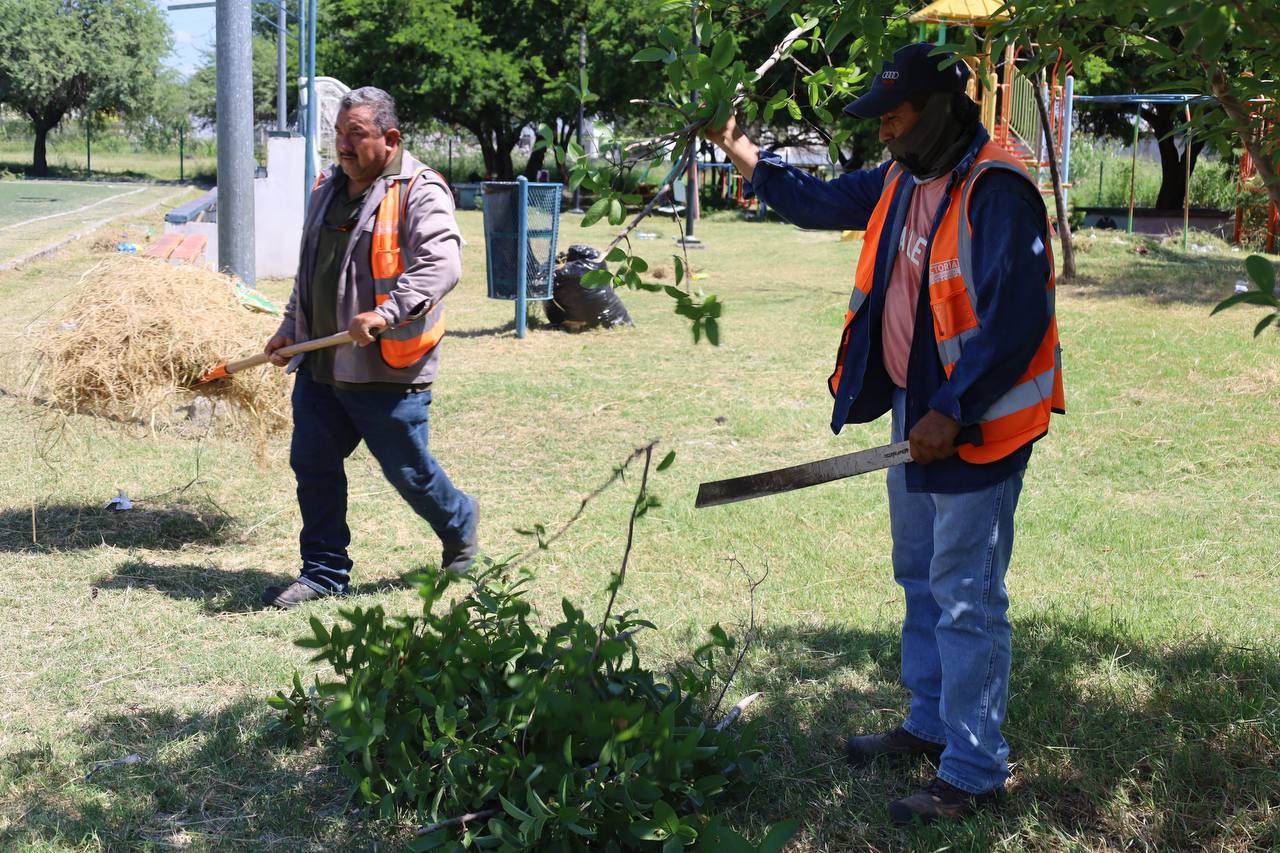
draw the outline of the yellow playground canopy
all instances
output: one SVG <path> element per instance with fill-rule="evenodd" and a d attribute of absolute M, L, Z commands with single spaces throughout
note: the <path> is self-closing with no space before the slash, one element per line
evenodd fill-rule
<path fill-rule="evenodd" d="M 950 23 L 963 24 L 988 23 L 1000 20 L 1008 20 L 1010 16 L 1007 11 L 1002 10 L 1005 4 L 1002 0 L 936 0 L 911 15 L 909 19 L 911 23 Z"/>

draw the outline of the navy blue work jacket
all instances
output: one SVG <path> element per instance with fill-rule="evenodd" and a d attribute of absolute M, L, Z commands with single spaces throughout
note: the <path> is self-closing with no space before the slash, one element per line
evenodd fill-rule
<path fill-rule="evenodd" d="M 977 315 L 981 332 L 966 342 L 963 354 L 948 380 L 937 351 L 924 266 L 908 368 L 905 435 L 929 409 L 935 409 L 964 425 L 977 424 L 990 405 L 1018 382 L 1047 333 L 1050 310 L 1046 288 L 1050 272 L 1044 203 L 1033 184 L 1004 170 L 990 170 L 974 187 L 970 202 Z M 894 385 L 884 366 L 881 323 L 888 284 L 901 236 L 891 225 L 906 219 L 896 214 L 910 203 L 916 183 L 908 173 L 900 180 L 876 250 L 874 281 L 869 300 L 855 316 L 834 403 L 831 427 L 838 434 L 846 423 L 872 422 L 891 409 Z M 762 152 L 751 183 L 754 191 L 782 216 L 800 228 L 864 230 L 880 197 L 890 161 L 825 181 L 786 164 L 773 152 Z M 1004 459 L 985 464 L 968 463 L 957 455 L 926 466 L 908 462 L 905 473 L 908 491 L 950 493 L 973 491 L 993 485 L 1026 466 L 1031 453 L 1030 443 Z M 929 235 L 929 251 L 956 184 L 966 177 L 989 134 L 981 126 L 973 143 L 952 172 Z"/>

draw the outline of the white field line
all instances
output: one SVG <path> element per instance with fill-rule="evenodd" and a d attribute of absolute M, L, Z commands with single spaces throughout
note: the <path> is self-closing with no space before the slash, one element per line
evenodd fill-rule
<path fill-rule="evenodd" d="M 57 242 L 36 250 L 18 258 L 0 264 L 0 272 L 12 269 L 55 252 L 72 242 L 95 231 L 114 220 L 129 216 L 136 216 L 150 211 L 169 202 L 186 192 L 184 188 L 142 208 L 124 211 L 93 223 L 69 236 Z"/>
<path fill-rule="evenodd" d="M 6 226 L 0 227 L 0 232 L 19 228 L 42 221 L 76 214 L 109 202 L 145 191 L 149 187 L 142 187 L 102 199 L 76 209 L 34 218 Z"/>

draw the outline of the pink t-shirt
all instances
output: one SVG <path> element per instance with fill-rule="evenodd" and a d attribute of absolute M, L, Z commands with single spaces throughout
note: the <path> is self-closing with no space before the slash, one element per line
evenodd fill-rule
<path fill-rule="evenodd" d="M 945 193 L 948 175 L 944 175 L 915 187 L 901 235 L 899 249 L 891 270 L 882 321 L 883 358 L 890 378 L 900 388 L 906 387 L 909 356 L 913 337 L 918 299 L 922 282 L 929 236 L 934 218 Z M 909 176 L 904 176 L 903 180 L 914 180 Z"/>

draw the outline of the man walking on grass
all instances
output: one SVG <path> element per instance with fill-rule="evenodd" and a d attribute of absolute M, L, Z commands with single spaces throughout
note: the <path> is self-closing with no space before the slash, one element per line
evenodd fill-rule
<path fill-rule="evenodd" d="M 1009 747 L 1001 733 L 1007 704 L 1011 649 L 1005 576 L 1012 552 L 1015 510 L 1033 443 L 1047 432 L 1051 413 L 1064 408 L 1048 218 L 1037 188 L 1018 160 L 991 141 L 964 89 L 970 72 L 962 61 L 940 69 L 947 55 L 931 56 L 932 44 L 904 46 L 884 65 L 869 92 L 845 109 L 849 114 L 880 121 L 880 136 L 893 158 L 875 168 L 849 172 L 827 183 L 784 164 L 777 155 L 759 150 L 730 119 L 723 129 L 707 132 L 770 207 L 801 228 L 866 230 L 830 387 L 835 400 L 831 428 L 875 420 L 890 411 L 893 441 L 909 440 L 913 462 L 888 471 L 888 491 L 894 577 L 905 592 L 901 677 L 912 698 L 904 723 L 891 732 L 850 736 L 841 744 L 850 763 L 861 764 L 883 756 L 927 755 L 937 761 L 937 777 L 924 789 L 888 804 L 895 823 L 960 818 L 1003 797 Z M 962 432 L 981 438 L 957 447 Z"/>
<path fill-rule="evenodd" d="M 290 344 L 349 330 L 355 345 L 307 352 L 298 372 L 292 399 L 294 427 L 290 455 L 302 520 L 300 577 L 284 587 L 269 587 L 262 595 L 263 604 L 283 608 L 347 591 L 351 569 L 344 462 L 362 439 L 392 485 L 443 542 L 442 566 L 449 571 L 464 572 L 477 552 L 477 502 L 455 487 L 428 449 L 428 411 L 443 332 L 442 301 L 459 280 L 461 238 L 454 216 L 453 196 L 442 178 L 402 149 L 394 100 L 379 88 L 363 87 L 343 96 L 335 125 L 338 161 L 319 176 L 305 217 L 298 274 L 281 326 L 264 348 L 276 366 L 286 363 L 275 351 Z"/>

